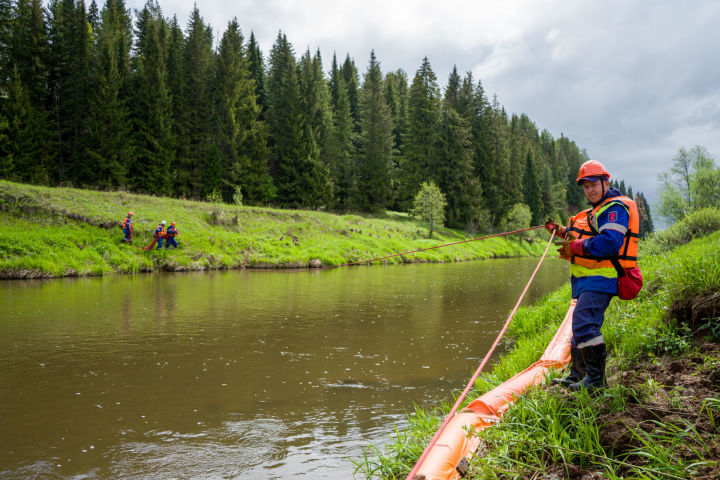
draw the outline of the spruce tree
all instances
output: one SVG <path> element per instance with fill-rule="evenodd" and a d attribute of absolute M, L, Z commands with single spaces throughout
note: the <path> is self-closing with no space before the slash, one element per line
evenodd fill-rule
<path fill-rule="evenodd" d="M 320 160 L 325 165 L 329 164 L 327 153 L 329 137 L 332 126 L 332 113 L 330 103 L 330 94 L 327 81 L 324 75 L 319 50 L 312 58 L 308 49 L 301 59 L 298 71 L 302 103 L 303 122 L 309 123 L 315 141 L 319 150 Z"/>
<path fill-rule="evenodd" d="M 12 180 L 14 177 L 14 165 L 11 144 L 9 134 L 9 124 L 4 109 L 0 109 L 0 179 L 8 179 Z"/>
<path fill-rule="evenodd" d="M 169 22 L 168 45 L 166 55 L 167 61 L 166 65 L 167 71 L 167 87 L 171 99 L 172 123 L 171 134 L 173 155 L 176 160 L 171 167 L 171 174 L 173 189 L 176 195 L 190 196 L 188 178 L 179 159 L 188 157 L 188 138 L 186 134 L 186 128 L 187 124 L 185 120 L 186 114 L 184 91 L 185 73 L 183 62 L 185 54 L 185 36 L 175 15 Z"/>
<path fill-rule="evenodd" d="M 460 116 L 446 100 L 441 114 L 440 135 L 440 149 L 436 174 L 438 179 L 438 186 L 445 195 L 447 202 L 446 212 L 447 226 L 454 228 L 474 227 L 479 223 L 480 209 L 482 202 L 482 190 L 479 182 L 474 173 L 473 156 L 470 128 L 466 120 Z"/>
<path fill-rule="evenodd" d="M 7 110 L 8 120 L 7 130 L 9 155 L 15 173 L 13 177 L 24 182 L 46 184 L 50 182 L 49 169 L 51 158 L 50 145 L 48 141 L 47 117 L 44 111 L 34 106 L 29 92 L 22 83 L 21 76 L 16 68 L 11 78 L 8 90 L 8 106 Z M 5 169 L 10 166 L 6 164 Z"/>
<path fill-rule="evenodd" d="M 185 75 L 182 94 L 183 115 L 179 120 L 183 125 L 182 131 L 187 136 L 187 150 L 184 156 L 178 159 L 180 170 L 185 174 L 185 178 L 179 178 L 179 187 L 194 197 L 200 196 L 203 192 L 203 177 L 202 172 L 211 137 L 211 88 L 213 75 L 214 59 L 212 48 L 212 29 L 205 24 L 196 5 L 188 23 L 183 63 Z"/>
<path fill-rule="evenodd" d="M 337 80 L 337 97 L 333 112 L 333 125 L 328 145 L 329 170 L 331 183 L 334 187 L 333 196 L 333 207 L 338 210 L 345 211 L 352 207 L 351 199 L 357 198 L 356 191 L 356 177 L 353 162 L 355 149 L 354 144 L 354 134 L 353 130 L 354 124 L 350 111 L 350 105 L 344 80 L 338 75 Z"/>
<path fill-rule="evenodd" d="M 54 126 L 58 146 L 52 173 L 56 181 L 73 184 L 86 185 L 92 174 L 87 154 L 91 76 L 90 65 L 92 40 L 89 29 L 84 1 L 62 0 L 54 0 L 49 7 L 51 14 L 49 31 L 52 64 L 50 80 L 52 93 Z"/>
<path fill-rule="evenodd" d="M 222 37 L 216 60 L 215 72 L 215 99 L 216 105 L 213 112 L 215 144 L 220 154 L 223 184 L 222 193 L 226 201 L 231 202 L 236 188 L 240 188 L 246 203 L 256 204 L 266 200 L 271 193 L 269 176 L 267 170 L 267 154 L 265 125 L 259 119 L 261 108 L 257 102 L 255 85 L 247 53 L 243 44 L 243 37 L 236 19 L 232 20 Z"/>
<path fill-rule="evenodd" d="M 453 70 L 449 76 L 447 85 L 445 90 L 444 101 L 445 105 L 450 107 L 458 113 L 461 109 L 460 100 L 461 80 L 457 71 L 457 67 L 453 65 Z"/>
<path fill-rule="evenodd" d="M 3 102 L 7 97 L 7 90 L 11 73 L 10 51 L 11 45 L 11 36 L 13 20 L 13 10 L 11 0 L 0 0 L 0 114 L 3 110 L 4 106 Z"/>
<path fill-rule="evenodd" d="M 49 102 L 47 87 L 49 72 L 48 62 L 49 58 L 44 11 L 40 0 L 20 0 L 16 5 L 14 19 L 12 26 L 8 59 L 13 70 L 6 99 L 8 127 L 7 134 L 10 141 L 9 146 L 17 178 L 21 180 L 36 183 L 49 183 L 48 167 L 51 163 L 52 147 L 48 106 Z"/>
<path fill-rule="evenodd" d="M 440 96 L 436 77 L 426 56 L 421 66 L 417 71 L 409 90 L 408 107 L 408 132 L 404 141 L 404 153 L 401 165 L 401 188 L 399 194 L 399 203 L 405 209 L 409 208 L 411 202 L 420 187 L 421 183 L 429 179 L 436 179 L 436 172 L 439 144 Z"/>
<path fill-rule="evenodd" d="M 129 110 L 130 76 L 130 55 L 132 36 L 130 16 L 122 0 L 109 0 L 101 12 L 96 31 L 97 43 L 92 63 L 92 92 L 90 96 L 90 111 L 88 141 L 88 159 L 92 173 L 89 178 L 89 184 L 105 187 L 117 187 L 125 183 L 127 169 L 133 160 Z"/>
<path fill-rule="evenodd" d="M 285 35 L 280 32 L 270 52 L 268 77 L 267 81 L 268 109 L 265 116 L 269 129 L 271 154 L 270 159 L 270 171 L 277 189 L 277 202 L 281 205 L 297 207 L 301 205 L 299 198 L 301 183 L 298 161 L 301 154 L 303 135 L 300 89 L 296 69 L 296 65 L 293 51 Z"/>
<path fill-rule="evenodd" d="M 371 54 L 368 69 L 364 77 L 360 103 L 360 135 L 358 141 L 359 146 L 357 154 L 357 205 L 364 210 L 376 212 L 384 210 L 389 202 L 391 193 L 390 174 L 390 167 L 393 145 L 392 127 L 393 123 L 390 110 L 386 102 L 383 82 L 379 64 L 373 50 Z"/>
<path fill-rule="evenodd" d="M 341 86 L 342 78 L 342 72 L 338 66 L 337 57 L 335 52 L 333 52 L 330 74 L 329 83 L 330 99 L 330 103 L 333 110 L 337 109 L 338 102 L 339 90 Z"/>
<path fill-rule="evenodd" d="M 342 67 L 342 75 L 347 89 L 350 106 L 351 115 L 355 123 L 355 130 L 359 129 L 359 79 L 358 72 L 353 60 L 350 57 L 348 53 Z"/>
<path fill-rule="evenodd" d="M 12 178 L 14 168 L 9 133 L 9 124 L 7 116 L 7 105 L 8 89 L 10 74 L 10 52 L 9 54 L 12 23 L 12 6 L 10 0 L 0 0 L 0 178 L 4 178 L 8 179 Z"/>
<path fill-rule="evenodd" d="M 543 221 L 544 209 L 542 193 L 540 187 L 540 181 L 532 155 L 528 150 L 525 161 L 523 177 L 523 189 L 524 203 L 529 206 L 532 214 L 531 225 L 537 225 Z"/>
<path fill-rule="evenodd" d="M 261 108 L 260 118 L 262 119 L 265 111 L 267 108 L 267 96 L 265 84 L 265 67 L 262 53 L 260 47 L 255 38 L 254 34 L 251 30 L 251 34 L 247 50 L 250 67 L 251 75 L 255 83 L 255 95 L 257 99 L 257 102 Z"/>
<path fill-rule="evenodd" d="M 639 192 L 635 198 L 638 207 L 640 224 L 639 227 L 640 232 L 639 233 L 641 238 L 645 238 L 654 232 L 654 226 L 650 209 L 650 206 L 643 192 Z"/>
<path fill-rule="evenodd" d="M 133 190 L 165 194 L 172 191 L 170 171 L 170 167 L 174 159 L 172 137 L 172 111 L 163 44 L 164 20 L 157 4 L 150 0 L 142 11 L 138 12 L 136 24 L 137 39 L 135 65 L 135 93 L 133 102 L 135 127 L 134 136 L 134 160 L 129 167 L 128 180 Z"/>

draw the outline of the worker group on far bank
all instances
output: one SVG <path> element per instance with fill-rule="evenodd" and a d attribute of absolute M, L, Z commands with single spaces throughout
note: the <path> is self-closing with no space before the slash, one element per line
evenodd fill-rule
<path fill-rule="evenodd" d="M 163 220 L 156 228 L 153 235 L 153 241 L 147 246 L 142 248 L 145 250 L 151 250 L 157 243 L 157 249 L 161 249 L 163 245 L 163 238 L 165 241 L 165 248 L 166 250 L 171 246 L 178 249 L 178 244 L 175 238 L 179 233 L 176 226 L 176 222 L 172 222 L 170 226 L 166 228 L 167 221 Z M 132 245 L 132 239 L 134 232 L 134 225 L 132 221 L 133 213 L 131 210 L 122 222 L 121 225 L 124 235 L 124 237 L 121 242 Z"/>

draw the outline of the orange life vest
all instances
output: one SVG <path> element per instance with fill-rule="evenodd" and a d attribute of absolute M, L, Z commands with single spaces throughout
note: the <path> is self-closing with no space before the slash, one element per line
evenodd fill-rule
<path fill-rule="evenodd" d="M 123 220 L 122 225 L 122 229 L 124 230 L 131 229 L 132 227 L 131 218 L 129 217 L 127 217 Z"/>
<path fill-rule="evenodd" d="M 164 226 L 165 225 L 159 224 L 155 231 L 155 239 L 162 238 L 164 238 L 165 237 Z"/>
<path fill-rule="evenodd" d="M 639 217 L 636 202 L 625 196 L 609 197 L 594 208 L 583 211 L 571 218 L 567 231 L 572 232 L 580 239 L 590 238 L 600 234 L 597 222 L 597 218 L 608 208 L 614 205 L 621 205 L 628 211 L 629 217 L 628 228 L 625 233 L 624 242 L 617 255 L 612 257 L 596 257 L 588 254 L 571 256 L 571 272 L 574 276 L 579 277 L 594 275 L 599 275 L 607 277 L 617 277 L 619 269 L 633 268 L 637 266 L 637 256 L 639 236 Z"/>

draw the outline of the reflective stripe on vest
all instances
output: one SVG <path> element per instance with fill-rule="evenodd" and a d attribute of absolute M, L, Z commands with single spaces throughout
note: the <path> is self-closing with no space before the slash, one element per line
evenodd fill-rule
<path fill-rule="evenodd" d="M 568 229 L 576 234 L 580 240 L 598 235 L 602 231 L 608 229 L 619 231 L 624 234 L 624 241 L 616 257 L 597 257 L 590 255 L 580 255 L 571 257 L 571 272 L 575 277 L 598 276 L 609 278 L 618 277 L 618 269 L 631 268 L 637 266 L 637 254 L 639 233 L 639 217 L 636 203 L 628 197 L 622 196 L 608 198 L 600 204 L 592 209 L 586 210 L 571 218 Z M 602 213 L 613 205 L 621 205 L 629 214 L 628 228 L 618 224 L 607 223 L 598 228 L 597 219 Z"/>

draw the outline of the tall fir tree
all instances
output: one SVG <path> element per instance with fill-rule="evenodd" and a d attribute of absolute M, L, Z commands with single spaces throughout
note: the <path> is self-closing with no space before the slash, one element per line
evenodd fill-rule
<path fill-rule="evenodd" d="M 532 154 L 528 151 L 526 156 L 522 183 L 523 191 L 524 203 L 529 206 L 532 214 L 532 225 L 537 225 L 542 222 L 544 211 L 544 207 L 542 194 L 540 186 L 540 181 Z"/>
<path fill-rule="evenodd" d="M 13 178 L 26 182 L 46 184 L 50 182 L 49 167 L 51 160 L 50 145 L 48 141 L 47 118 L 44 111 L 36 107 L 33 103 L 29 92 L 22 83 L 18 69 L 16 68 L 11 78 L 8 93 L 8 126 L 9 150 L 14 172 Z"/>
<path fill-rule="evenodd" d="M 184 172 L 184 177 L 178 179 L 180 188 L 188 195 L 196 198 L 207 192 L 203 185 L 203 170 L 207 153 L 211 145 L 211 106 L 213 102 L 211 97 L 214 61 L 212 46 L 212 29 L 205 24 L 196 5 L 188 23 L 183 63 L 185 76 L 181 95 L 183 110 L 181 118 L 175 120 L 183 123 L 182 130 L 187 139 L 187 152 L 179 152 L 184 155 L 178 159 L 180 170 Z"/>
<path fill-rule="evenodd" d="M 220 152 L 222 175 L 222 194 L 226 201 L 231 201 L 236 189 L 240 187 L 245 203 L 254 204 L 266 201 L 271 193 L 271 186 L 267 166 L 266 132 L 264 124 L 260 120 L 261 107 L 257 102 L 255 85 L 248 55 L 243 44 L 243 38 L 237 19 L 232 19 L 221 40 L 215 66 L 215 99 L 216 105 L 213 111 L 215 144 Z"/>
<path fill-rule="evenodd" d="M 409 89 L 408 108 L 408 129 L 404 144 L 404 155 L 400 166 L 402 185 L 399 192 L 399 202 L 403 209 L 408 209 L 412 200 L 418 191 L 422 182 L 429 179 L 436 180 L 435 174 L 436 170 L 439 144 L 440 96 L 436 77 L 426 56 L 417 72 Z"/>
<path fill-rule="evenodd" d="M 33 183 L 48 183 L 50 179 L 48 169 L 51 163 L 52 147 L 48 106 L 49 56 L 44 11 L 40 0 L 20 0 L 16 5 L 12 25 L 8 60 L 12 66 L 13 71 L 7 96 L 8 134 L 10 149 L 16 171 L 16 178 Z"/>
<path fill-rule="evenodd" d="M 299 69 L 299 77 L 304 121 L 309 123 L 320 154 L 319 160 L 325 165 L 329 166 L 328 149 L 328 144 L 332 126 L 332 110 L 328 83 L 323 71 L 321 56 L 319 50 L 311 58 L 309 49 L 300 60 Z"/>
<path fill-rule="evenodd" d="M 280 31 L 270 53 L 267 89 L 268 99 L 268 109 L 265 116 L 268 123 L 271 149 L 270 162 L 270 171 L 277 189 L 277 204 L 288 206 L 300 206 L 298 191 L 301 187 L 300 174 L 297 163 L 300 156 L 303 136 L 300 89 L 296 69 L 296 64 L 292 47 L 283 33 Z"/>
<path fill-rule="evenodd" d="M 391 113 L 386 101 L 382 74 L 373 49 L 371 53 L 368 69 L 363 80 L 363 86 L 360 99 L 360 135 L 358 140 L 357 165 L 357 205 L 363 210 L 376 212 L 384 210 L 387 206 L 391 196 L 390 168 L 393 146 L 393 140 L 392 130 L 393 122 Z"/>
<path fill-rule="evenodd" d="M 446 225 L 453 228 L 467 228 L 474 230 L 480 222 L 482 199 L 482 188 L 474 172 L 471 130 L 466 120 L 458 114 L 450 104 L 452 98 L 448 98 L 445 103 L 441 113 L 440 132 L 440 149 L 437 170 L 438 187 L 445 195 L 447 203 L 446 210 Z"/>
<path fill-rule="evenodd" d="M 87 131 L 89 126 L 90 84 L 91 75 L 90 66 L 92 39 L 88 25 L 84 0 L 53 0 L 49 6 L 51 14 L 49 31 L 52 65 L 50 78 L 53 107 L 54 127 L 57 137 L 57 149 L 52 173 L 57 182 L 83 185 L 87 185 L 92 174 L 87 154 Z"/>
<path fill-rule="evenodd" d="M 355 134 L 353 130 L 354 124 L 350 111 L 350 105 L 344 80 L 338 75 L 337 80 L 337 97 L 333 112 L 333 125 L 328 145 L 329 170 L 331 182 L 334 188 L 333 194 L 334 198 L 333 206 L 336 210 L 345 211 L 352 207 L 352 199 L 357 198 L 356 191 L 356 177 L 353 162 L 355 147 L 354 138 Z"/>
<path fill-rule="evenodd" d="M 450 107 L 454 110 L 459 113 L 462 107 L 460 104 L 461 100 L 461 92 L 460 92 L 462 85 L 460 77 L 457 71 L 457 67 L 453 65 L 453 70 L 449 76 L 444 95 L 444 101 L 445 105 Z"/>
<path fill-rule="evenodd" d="M 13 7 L 12 0 L 0 0 L 0 112 L 2 112 L 4 107 L 3 102 L 7 95 L 7 89 L 10 81 L 11 69 L 10 54 L 13 17 Z"/>
<path fill-rule="evenodd" d="M 172 107 L 168 84 L 168 75 L 165 61 L 166 57 L 163 45 L 164 21 L 158 5 L 154 0 L 149 0 L 143 10 L 137 13 L 136 34 L 137 39 L 135 63 L 135 94 L 133 98 L 134 134 L 134 160 L 128 167 L 128 180 L 132 188 L 137 191 L 165 194 L 171 192 L 170 166 L 174 159 L 172 137 Z"/>
<path fill-rule="evenodd" d="M 354 62 L 350 57 L 348 53 L 342 67 L 342 76 L 346 86 L 350 107 L 351 115 L 355 123 L 355 130 L 357 131 L 359 127 L 359 77 L 357 69 Z"/>
<path fill-rule="evenodd" d="M 251 31 L 248 47 L 247 46 L 250 72 L 255 84 L 255 94 L 258 104 L 261 108 L 260 118 L 262 119 L 267 108 L 267 94 L 265 84 L 265 66 L 262 52 L 253 32 Z"/>
<path fill-rule="evenodd" d="M 127 169 L 133 160 L 129 110 L 130 78 L 130 53 L 132 45 L 132 28 L 130 15 L 122 0 L 108 0 L 100 15 L 96 30 L 96 46 L 91 64 L 92 80 L 92 92 L 90 96 L 90 112 L 88 138 L 88 160 L 92 169 L 91 184 L 103 187 L 116 187 L 125 184 Z"/>
<path fill-rule="evenodd" d="M 643 192 L 639 192 L 635 198 L 637 204 L 640 218 L 639 233 L 641 238 L 645 238 L 654 232 L 654 226 L 650 209 L 650 206 Z"/>
<path fill-rule="evenodd" d="M 333 52 L 331 67 L 328 84 L 330 95 L 330 101 L 331 107 L 334 111 L 337 108 L 339 92 L 340 87 L 342 79 L 342 72 L 339 67 L 337 60 L 337 56 L 335 52 Z"/>
<path fill-rule="evenodd" d="M 12 178 L 14 168 L 9 133 L 9 124 L 7 114 L 7 106 L 8 88 L 10 76 L 10 68 L 9 53 L 12 23 L 12 7 L 11 0 L 0 0 L 0 178 Z"/>
<path fill-rule="evenodd" d="M 185 78 L 185 73 L 183 61 L 185 54 L 185 36 L 175 14 L 169 23 L 168 45 L 166 55 L 167 85 L 171 100 L 172 122 L 171 132 L 173 156 L 176 160 L 170 169 L 173 192 L 177 195 L 189 196 L 190 192 L 186 186 L 189 182 L 178 159 L 188 157 L 188 138 L 186 134 L 186 124 L 184 120 L 186 111 L 183 97 Z"/>
<path fill-rule="evenodd" d="M 91 0 L 90 4 L 88 7 L 88 11 L 87 15 L 88 23 L 91 29 L 93 37 L 93 43 L 97 42 L 97 38 L 96 34 L 99 28 L 100 24 L 100 10 L 95 0 Z"/>

